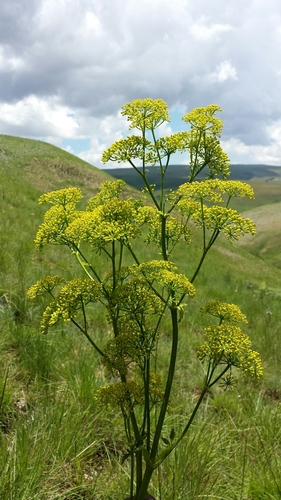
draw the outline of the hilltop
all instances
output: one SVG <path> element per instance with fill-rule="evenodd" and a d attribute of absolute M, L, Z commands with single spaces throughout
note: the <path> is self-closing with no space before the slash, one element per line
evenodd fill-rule
<path fill-rule="evenodd" d="M 41 141 L 34 140 L 4 135 L 0 135 L 0 170 L 2 181 L 2 191 L 9 178 L 14 182 L 31 187 L 40 193 L 65 187 L 75 186 L 83 188 L 84 193 L 88 196 L 92 195 L 97 189 L 103 181 L 113 178 L 106 172 L 96 168 L 77 157 L 57 147 Z"/>

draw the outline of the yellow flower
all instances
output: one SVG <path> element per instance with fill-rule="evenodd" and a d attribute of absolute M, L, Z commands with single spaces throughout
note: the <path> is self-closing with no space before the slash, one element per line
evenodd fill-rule
<path fill-rule="evenodd" d="M 180 132 L 161 138 L 156 141 L 156 147 L 158 151 L 161 158 L 171 155 L 178 151 L 182 153 L 187 150 L 189 142 L 189 132 Z"/>
<path fill-rule="evenodd" d="M 43 333 L 47 333 L 48 327 L 52 326 L 60 320 L 69 321 L 77 316 L 77 312 L 91 302 L 98 302 L 102 296 L 102 289 L 100 284 L 88 278 L 78 278 L 69 282 L 62 287 L 56 299 L 46 308 L 41 321 L 41 329 Z"/>
<path fill-rule="evenodd" d="M 180 299 L 183 294 L 188 295 L 191 297 L 194 297 L 196 293 L 195 287 L 192 285 L 185 275 L 178 273 L 177 267 L 173 263 L 165 261 L 160 261 L 155 260 L 151 261 L 140 264 L 136 270 L 137 273 L 142 273 L 146 278 L 148 282 L 152 284 L 156 284 L 166 288 L 169 292 L 173 291 L 176 295 L 175 300 Z"/>
<path fill-rule="evenodd" d="M 65 237 L 71 241 L 79 242 L 80 241 L 85 241 L 95 248 L 103 248 L 107 243 L 115 241 L 121 241 L 127 243 L 141 234 L 141 227 L 145 222 L 147 215 L 147 211 L 143 209 L 141 201 L 132 199 L 124 200 L 120 200 L 116 198 L 112 198 L 104 204 L 98 206 L 94 208 L 94 202 L 90 204 L 91 211 L 80 212 L 70 225 L 65 232 Z"/>
<path fill-rule="evenodd" d="M 59 276 L 46 276 L 30 287 L 27 293 L 30 299 L 34 299 L 38 296 L 48 292 L 50 293 L 56 286 L 65 282 L 64 278 L 63 278 Z"/>
<path fill-rule="evenodd" d="M 251 349 L 251 341 L 249 337 L 242 332 L 240 328 L 229 323 L 224 323 L 221 325 L 204 328 L 205 334 L 205 342 L 202 344 L 197 353 L 198 358 L 203 361 L 206 360 L 216 365 L 224 364 L 225 365 L 237 367 L 247 374 L 259 378 L 262 376 L 263 372 L 261 361 L 259 354 Z"/>
<path fill-rule="evenodd" d="M 154 100 L 150 98 L 146 98 L 144 99 L 138 99 L 131 102 L 125 104 L 122 108 L 121 114 L 128 117 L 127 118 L 130 123 L 130 128 L 136 128 L 140 130 L 148 129 L 149 130 L 154 129 L 158 127 L 165 122 L 170 120 L 168 112 L 168 107 L 165 101 L 161 99 Z"/>
<path fill-rule="evenodd" d="M 126 186 L 126 184 L 123 180 L 119 180 L 113 181 L 106 181 L 101 184 L 99 191 L 96 195 L 89 199 L 87 206 L 87 211 L 92 211 L 96 208 L 101 205 L 105 205 L 107 203 L 111 200 L 116 198 L 119 199 L 122 192 L 122 188 Z"/>
<path fill-rule="evenodd" d="M 79 216 L 79 212 L 75 212 L 70 203 L 65 206 L 59 205 L 52 206 L 45 214 L 43 224 L 39 228 L 35 240 L 35 244 L 38 249 L 42 249 L 43 246 L 49 243 L 54 244 L 70 244 L 69 239 L 65 235 L 65 231 L 68 226 L 75 218 Z"/>
<path fill-rule="evenodd" d="M 202 183 L 197 181 L 190 183 L 185 183 L 181 185 L 176 193 L 177 196 L 181 198 L 182 203 L 186 200 L 207 201 L 223 203 L 224 201 L 223 195 L 227 194 L 229 198 L 236 197 L 242 197 L 246 196 L 250 199 L 254 198 L 253 188 L 248 184 L 240 181 L 236 181 L 213 179 L 203 181 Z"/>
<path fill-rule="evenodd" d="M 220 188 L 222 181 L 216 179 L 212 180 L 207 180 L 203 182 L 195 181 L 196 182 L 182 184 L 179 188 L 177 192 L 178 196 L 181 197 L 181 201 L 179 202 L 179 206 L 183 205 L 186 200 L 197 201 L 202 201 L 204 200 L 214 202 L 224 202 L 223 198 L 219 188 Z"/>
<path fill-rule="evenodd" d="M 202 312 L 207 313 L 219 318 L 221 321 L 234 322 L 240 322 L 248 323 L 246 316 L 241 312 L 240 308 L 236 305 L 231 303 L 227 303 L 215 300 L 214 300 L 207 303 L 201 310 Z"/>
<path fill-rule="evenodd" d="M 242 217 L 237 211 L 229 208 L 216 206 L 210 207 L 203 206 L 203 210 L 199 209 L 191 215 L 192 219 L 194 220 L 198 227 L 204 227 L 212 231 L 217 230 L 221 232 L 230 239 L 234 239 L 236 240 L 246 233 L 256 234 L 256 225 L 251 219 Z"/>
<path fill-rule="evenodd" d="M 211 133 L 219 137 L 223 127 L 222 121 L 215 116 L 216 111 L 222 111 L 221 107 L 214 104 L 212 104 L 205 107 L 197 108 L 194 109 L 188 113 L 182 116 L 182 120 L 191 125 L 193 128 L 205 130 L 210 134 Z"/>
<path fill-rule="evenodd" d="M 71 208 L 75 207 L 77 202 L 83 197 L 81 189 L 77 188 L 63 188 L 65 189 L 58 190 L 44 194 L 40 196 L 38 202 L 39 204 L 48 203 L 55 205 L 60 205 L 64 207 L 70 204 Z"/>
<path fill-rule="evenodd" d="M 124 412 L 126 413 L 133 410 L 133 408 L 137 405 L 143 404 L 144 400 L 144 392 L 141 386 L 139 386 L 136 382 L 132 381 L 125 382 L 127 383 L 120 382 L 110 385 L 104 387 L 97 391 L 95 398 L 99 400 L 102 404 L 120 408 Z"/>
<path fill-rule="evenodd" d="M 124 139 L 121 139 L 112 144 L 107 150 L 105 150 L 102 156 L 102 162 L 106 163 L 109 161 L 117 161 L 118 163 L 136 159 L 144 159 L 146 156 L 148 150 L 153 151 L 154 149 L 152 143 L 146 139 L 139 136 L 132 135 Z"/>

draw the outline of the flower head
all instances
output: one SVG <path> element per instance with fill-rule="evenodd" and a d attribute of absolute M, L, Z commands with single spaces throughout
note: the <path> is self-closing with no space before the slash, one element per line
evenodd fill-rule
<path fill-rule="evenodd" d="M 182 120 L 190 124 L 192 128 L 204 130 L 208 131 L 208 133 L 216 136 L 220 136 L 221 131 L 223 127 L 222 121 L 215 116 L 216 111 L 222 111 L 221 107 L 214 104 L 212 104 L 205 107 L 196 108 L 184 115 L 183 114 Z"/>
<path fill-rule="evenodd" d="M 71 222 L 78 217 L 79 213 L 75 211 L 73 206 L 71 204 L 67 204 L 64 206 L 56 204 L 47 211 L 44 216 L 44 222 L 40 226 L 37 232 L 35 240 L 35 244 L 38 249 L 41 250 L 43 246 L 44 246 L 50 243 L 53 244 L 60 244 L 58 245 L 70 244 L 69 239 L 65 236 L 65 231 Z"/>
<path fill-rule="evenodd" d="M 120 382 L 110 385 L 104 387 L 97 391 L 95 398 L 99 400 L 103 405 L 107 405 L 120 408 L 125 414 L 133 410 L 134 407 L 138 405 L 143 404 L 144 398 L 144 392 L 142 387 L 133 381 L 129 381 L 125 383 Z"/>
<path fill-rule="evenodd" d="M 262 376 L 263 372 L 259 354 L 251 349 L 251 341 L 249 337 L 242 332 L 240 328 L 229 323 L 224 323 L 221 325 L 208 327 L 204 328 L 205 334 L 205 341 L 198 350 L 197 355 L 200 360 L 205 361 L 203 360 L 211 361 L 215 366 L 221 364 L 237 367 L 247 374 L 259 378 Z"/>
<path fill-rule="evenodd" d="M 106 163 L 109 161 L 117 161 L 118 163 L 123 162 L 131 161 L 135 159 L 146 159 L 147 151 L 152 151 L 154 150 L 153 146 L 151 142 L 145 138 L 138 136 L 133 135 L 123 139 L 121 139 L 113 143 L 109 148 L 105 150 L 102 156 L 102 162 Z"/>
<path fill-rule="evenodd" d="M 45 294 L 46 292 L 51 293 L 55 287 L 56 287 L 60 284 L 64 283 L 66 281 L 60 276 L 46 276 L 30 287 L 27 293 L 30 299 L 34 299 L 39 296 Z"/>
<path fill-rule="evenodd" d="M 137 99 L 131 102 L 125 104 L 122 108 L 121 114 L 128 117 L 127 118 L 130 123 L 130 128 L 136 128 L 140 130 L 148 129 L 149 130 L 154 129 L 158 127 L 166 121 L 170 121 L 168 111 L 168 107 L 165 101 L 161 99 L 156 99 L 146 98 L 144 99 Z"/>
<path fill-rule="evenodd" d="M 248 323 L 246 316 L 242 313 L 240 309 L 237 305 L 214 300 L 207 303 L 201 310 L 202 312 L 211 314 L 213 316 L 218 317 L 222 321 L 230 322 L 232 323 L 241 322 Z"/>
<path fill-rule="evenodd" d="M 40 196 L 38 200 L 38 204 L 49 203 L 55 205 L 59 205 L 64 207 L 68 206 L 74 208 L 79 200 L 83 197 L 81 189 L 71 187 L 73 188 L 66 188 L 46 193 Z"/>
<path fill-rule="evenodd" d="M 49 326 L 52 326 L 62 319 L 65 321 L 69 321 L 77 316 L 78 311 L 91 302 L 95 302 L 99 301 L 102 295 L 102 290 L 100 284 L 88 278 L 78 278 L 69 282 L 62 287 L 56 299 L 51 302 L 44 312 L 41 323 L 41 329 L 43 333 L 47 333 Z"/>

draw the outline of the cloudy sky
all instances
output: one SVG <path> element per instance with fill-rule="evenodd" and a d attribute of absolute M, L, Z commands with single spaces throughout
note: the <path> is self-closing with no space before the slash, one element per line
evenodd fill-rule
<path fill-rule="evenodd" d="M 191 109 L 214 103 L 224 108 L 221 114 L 224 124 L 222 144 L 233 163 L 264 163 L 281 166 L 281 0 L 51 0 L 0 0 L 0 134 L 14 135 L 44 140 L 74 153 L 98 167 L 102 167 L 100 159 L 103 150 L 116 140 L 126 135 L 126 120 L 118 113 L 124 102 L 143 97 L 162 98 L 168 102 L 172 121 L 162 132 L 168 133 L 184 129 L 185 125 L 179 118 Z"/>

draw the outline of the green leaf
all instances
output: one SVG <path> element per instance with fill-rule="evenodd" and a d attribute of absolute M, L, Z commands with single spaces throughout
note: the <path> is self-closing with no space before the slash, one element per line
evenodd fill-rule
<path fill-rule="evenodd" d="M 164 437 L 161 438 L 164 443 L 164 444 L 169 445 L 170 445 L 170 441 L 166 438 L 162 438 Z"/>
<path fill-rule="evenodd" d="M 175 437 L 175 431 L 173 427 L 170 433 L 170 437 L 169 435 L 170 439 L 171 443 L 174 439 Z"/>

